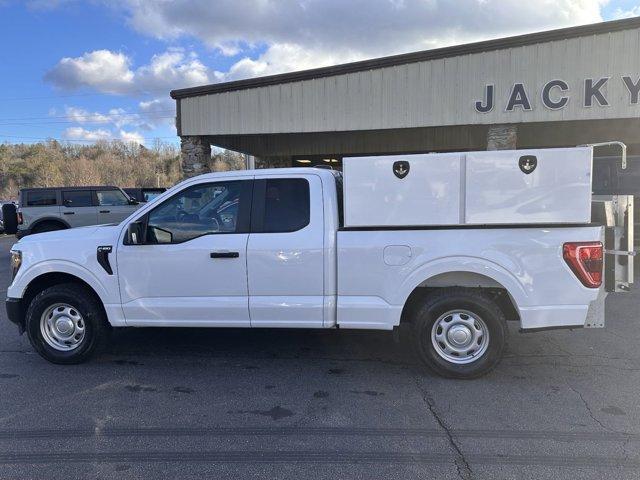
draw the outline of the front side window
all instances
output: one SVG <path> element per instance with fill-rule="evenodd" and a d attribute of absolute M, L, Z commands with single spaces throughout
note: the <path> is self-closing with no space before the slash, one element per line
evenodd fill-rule
<path fill-rule="evenodd" d="M 298 178 L 290 178 L 286 179 L 271 179 L 266 181 L 264 221 L 262 232 L 267 233 L 280 233 L 297 231 L 309 224 L 310 216 L 310 201 L 309 184 L 306 179 Z"/>
<path fill-rule="evenodd" d="M 186 189 L 165 201 L 148 214 L 146 243 L 156 243 L 160 244 L 185 242 L 204 235 L 230 233 L 246 233 L 248 229 L 248 212 L 250 207 L 251 181 L 230 181 L 196 185 Z"/>
<path fill-rule="evenodd" d="M 98 190 L 96 193 L 99 206 L 119 206 L 128 205 L 129 201 L 127 197 L 119 190 Z"/>
<path fill-rule="evenodd" d="M 45 190 L 43 191 L 32 191 L 27 193 L 27 197 L 26 206 L 51 206 L 57 204 L 56 196 L 56 192 L 53 190 Z"/>
<path fill-rule="evenodd" d="M 87 207 L 92 206 L 92 198 L 91 191 L 87 190 L 85 191 L 63 191 L 62 194 L 63 204 L 67 207 Z"/>

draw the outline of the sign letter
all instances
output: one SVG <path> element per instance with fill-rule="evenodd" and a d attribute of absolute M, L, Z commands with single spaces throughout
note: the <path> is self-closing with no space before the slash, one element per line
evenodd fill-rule
<path fill-rule="evenodd" d="M 509 112 L 513 111 L 516 106 L 522 107 L 523 110 L 529 111 L 531 110 L 531 106 L 524 87 L 523 83 L 516 83 L 513 87 L 510 96 L 506 109 Z"/>
<path fill-rule="evenodd" d="M 606 78 L 601 78 L 596 82 L 594 84 L 593 79 L 589 78 L 585 79 L 584 96 L 584 107 L 592 107 L 594 97 L 600 106 L 608 106 L 609 104 L 607 100 L 600 90 L 607 82 L 609 78 L 605 77 Z"/>
<path fill-rule="evenodd" d="M 485 103 L 483 106 L 482 101 L 476 101 L 475 106 L 476 111 L 480 113 L 487 113 L 493 109 L 494 101 L 494 85 L 490 84 L 491 85 L 486 85 L 485 90 Z"/>
<path fill-rule="evenodd" d="M 561 109 L 566 105 L 568 101 L 568 97 L 562 95 L 556 102 L 552 99 L 550 94 L 552 89 L 557 87 L 563 92 L 567 91 L 569 87 L 568 87 L 567 83 L 561 80 L 551 80 L 543 86 L 542 95 L 542 99 L 543 103 L 547 108 L 552 109 Z"/>
<path fill-rule="evenodd" d="M 639 103 L 640 85 L 640 76 L 635 84 L 634 84 L 630 76 L 623 76 L 622 78 L 624 83 L 628 90 L 630 95 L 630 104 L 635 105 Z"/>

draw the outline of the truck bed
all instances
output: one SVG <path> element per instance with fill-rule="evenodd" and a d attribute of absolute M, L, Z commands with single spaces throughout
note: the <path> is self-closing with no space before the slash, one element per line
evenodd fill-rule
<path fill-rule="evenodd" d="M 584 287 L 563 259 L 562 249 L 565 242 L 602 241 L 603 229 L 599 226 L 534 226 L 509 226 L 509 227 L 398 229 L 341 229 L 337 235 L 337 323 L 343 328 L 391 329 L 399 324 L 403 306 L 415 288 L 458 285 L 472 287 L 505 288 L 515 307 L 523 329 L 583 326 L 591 303 L 597 300 L 600 290 Z"/>

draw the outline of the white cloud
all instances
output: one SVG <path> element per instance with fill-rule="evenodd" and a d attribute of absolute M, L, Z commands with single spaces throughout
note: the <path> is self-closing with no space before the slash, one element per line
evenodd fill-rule
<path fill-rule="evenodd" d="M 599 21 L 601 8 L 609 0 L 445 0 L 294 0 L 269 1 L 265 0 L 217 0 L 214 6 L 210 0 L 120 0 L 117 4 L 125 9 L 131 25 L 138 31 L 159 39 L 172 40 L 181 37 L 194 37 L 225 54 L 234 55 L 250 46 L 261 45 L 290 45 L 318 55 L 320 60 L 327 56 L 334 58 L 372 57 L 507 35 Z"/>
<path fill-rule="evenodd" d="M 195 54 L 186 55 L 182 49 L 171 49 L 163 53 L 154 55 L 148 64 L 132 69 L 132 59 L 123 53 L 106 50 L 96 50 L 74 58 L 66 57 L 61 60 L 45 75 L 45 79 L 62 90 L 75 90 L 85 87 L 105 93 L 127 95 L 143 95 L 149 93 L 167 92 L 173 88 L 188 87 L 213 81 L 214 73 L 201 63 Z"/>
<path fill-rule="evenodd" d="M 79 141 L 94 142 L 102 140 L 106 141 L 111 140 L 120 140 L 126 143 L 130 143 L 143 144 L 145 139 L 142 134 L 136 131 L 126 131 L 121 129 L 115 134 L 111 131 L 104 129 L 94 129 L 92 130 L 81 127 L 68 127 L 63 133 L 62 138 L 73 141 Z"/>
<path fill-rule="evenodd" d="M 613 18 L 616 19 L 630 18 L 640 16 L 640 5 L 631 8 L 627 10 L 621 8 L 617 8 L 613 13 Z"/>
<path fill-rule="evenodd" d="M 601 21 L 601 9 L 609 0 L 421 0 L 243 0 L 216 0 L 214 7 L 210 0 L 114 0 L 104 3 L 125 13 L 131 26 L 141 33 L 171 42 L 184 38 L 194 38 L 225 55 L 239 55 L 238 59 L 227 69 L 219 72 L 204 64 L 195 53 L 173 48 L 153 56 L 148 62 L 135 67 L 132 57 L 120 52 L 99 49 L 74 58 L 63 58 L 46 76 L 47 80 L 62 89 L 72 90 L 84 87 L 111 94 L 140 95 L 154 93 L 161 95 L 172 89 L 324 66 L 363 59 L 554 28 Z"/>
<path fill-rule="evenodd" d="M 72 121 L 79 123 L 110 123 L 112 119 L 108 116 L 99 112 L 91 113 L 84 109 L 76 107 L 70 106 L 65 106 L 65 114 L 66 118 Z M 55 111 L 51 114 L 55 116 Z M 122 109 L 117 109 L 124 111 Z"/>
<path fill-rule="evenodd" d="M 95 141 L 104 140 L 108 140 L 112 138 L 112 135 L 110 131 L 103 129 L 88 130 L 81 127 L 68 127 L 63 133 L 63 138 L 70 140 L 78 140 L 91 142 Z"/>
<path fill-rule="evenodd" d="M 75 58 L 66 57 L 60 60 L 56 66 L 45 75 L 45 79 L 60 88 L 67 90 L 73 90 L 87 86 L 102 92 L 115 94 L 128 92 L 136 88 L 134 80 L 134 74 L 130 69 L 130 60 L 125 54 L 106 50 L 96 50 Z"/>
<path fill-rule="evenodd" d="M 138 132 L 128 132 L 120 129 L 119 134 L 119 139 L 126 143 L 130 143 L 143 144 L 144 140 L 143 136 Z"/>
<path fill-rule="evenodd" d="M 65 106 L 65 118 L 70 121 L 80 124 L 108 124 L 120 128 L 127 126 L 131 126 L 148 130 L 152 130 L 163 124 L 172 124 L 175 117 L 175 104 L 169 97 L 167 100 L 156 99 L 139 103 L 140 113 L 131 113 L 122 108 L 112 108 L 107 113 L 95 112 L 91 113 L 85 109 L 71 106 Z M 51 115 L 56 115 L 54 111 Z"/>

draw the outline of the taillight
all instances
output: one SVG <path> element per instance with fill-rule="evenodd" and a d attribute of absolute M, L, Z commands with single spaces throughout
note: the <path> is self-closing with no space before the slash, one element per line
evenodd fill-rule
<path fill-rule="evenodd" d="M 603 247 L 601 242 L 570 242 L 563 245 L 563 256 L 568 265 L 583 285 L 589 288 L 597 288 L 601 286 L 602 282 L 603 260 Z"/>
<path fill-rule="evenodd" d="M 23 223 L 23 216 L 22 212 L 18 211 L 17 210 L 16 216 L 17 214 L 17 223 L 20 225 L 24 224 Z"/>

